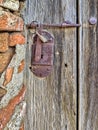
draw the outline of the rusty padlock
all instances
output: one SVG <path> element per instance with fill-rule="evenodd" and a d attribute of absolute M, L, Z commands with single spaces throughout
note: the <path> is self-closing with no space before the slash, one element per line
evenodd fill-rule
<path fill-rule="evenodd" d="M 53 68 L 54 54 L 54 38 L 49 32 L 45 30 L 40 30 L 42 31 L 37 31 L 34 37 L 33 38 L 33 42 L 31 54 L 31 70 L 33 73 L 34 74 L 39 77 L 44 77 L 48 76 L 51 72 Z"/>

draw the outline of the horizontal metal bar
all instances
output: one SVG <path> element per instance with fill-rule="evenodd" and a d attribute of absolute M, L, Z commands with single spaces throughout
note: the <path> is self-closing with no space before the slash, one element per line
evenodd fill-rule
<path fill-rule="evenodd" d="M 81 25 L 82 24 L 77 24 L 65 22 L 61 24 L 50 24 L 44 23 L 39 25 L 38 23 L 34 23 L 32 22 L 31 24 L 27 24 L 27 27 L 30 28 L 35 28 L 40 26 L 41 25 L 43 27 L 52 27 L 63 28 L 76 27 L 80 27 Z"/>

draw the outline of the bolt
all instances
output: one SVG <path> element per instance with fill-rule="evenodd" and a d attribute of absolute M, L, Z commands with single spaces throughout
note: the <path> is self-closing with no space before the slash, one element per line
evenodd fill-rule
<path fill-rule="evenodd" d="M 95 17 L 91 17 L 89 20 L 89 22 L 92 26 L 93 25 L 97 23 L 97 19 Z"/>

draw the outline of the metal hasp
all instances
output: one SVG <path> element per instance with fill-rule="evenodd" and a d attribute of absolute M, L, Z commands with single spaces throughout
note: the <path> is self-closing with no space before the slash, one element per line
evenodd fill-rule
<path fill-rule="evenodd" d="M 31 66 L 30 68 L 33 73 L 34 74 L 39 77 L 44 77 L 48 76 L 51 72 L 53 68 L 54 56 L 54 38 L 52 34 L 51 34 L 47 31 L 42 29 L 42 27 L 57 27 L 61 28 L 70 27 L 78 27 L 81 25 L 79 24 L 74 24 L 67 21 L 61 24 L 43 24 L 39 25 L 38 23 L 33 22 L 30 24 L 26 26 L 29 28 L 37 28 L 36 33 L 33 38 L 33 42 L 31 52 Z"/>
<path fill-rule="evenodd" d="M 40 33 L 40 31 L 36 32 L 36 34 L 33 39 L 33 42 L 31 54 L 31 70 L 36 76 L 40 77 L 44 77 L 48 76 L 51 72 L 53 68 L 54 54 L 54 37 L 48 32 L 44 30 L 43 29 Z"/>

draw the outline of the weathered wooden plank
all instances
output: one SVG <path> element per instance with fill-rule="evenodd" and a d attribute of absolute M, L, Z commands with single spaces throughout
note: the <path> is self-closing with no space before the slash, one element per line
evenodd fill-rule
<path fill-rule="evenodd" d="M 98 130 L 98 21 L 96 25 L 90 25 L 88 21 L 91 17 L 93 17 L 98 18 L 98 1 L 96 0 L 79 0 L 80 19 L 80 23 L 81 22 L 83 26 L 80 30 L 79 50 L 80 51 L 79 58 L 79 130 Z"/>
<path fill-rule="evenodd" d="M 26 67 L 26 75 L 24 81 L 26 83 L 27 89 L 27 97 L 26 95 L 27 103 L 27 113 L 25 129 L 28 130 L 76 130 L 76 85 L 77 87 L 76 80 L 76 29 L 73 28 L 69 29 L 61 29 L 61 30 L 54 28 L 56 29 L 49 29 L 49 31 L 53 33 L 55 37 L 55 54 L 54 69 L 50 76 L 46 78 L 42 79 L 38 78 L 33 75 L 29 69 L 30 61 L 32 38 L 32 36 L 29 30 L 27 30 L 27 42 L 28 40 L 26 59 L 27 66 Z M 61 0 L 53 0 L 49 1 L 45 0 L 30 0 L 26 1 L 26 11 L 24 15 L 25 21 L 25 23 L 29 23 L 33 20 L 38 20 L 39 22 L 52 23 L 57 23 L 61 22 L 65 20 L 69 20 L 73 22 L 76 22 L 76 0 Z"/>

